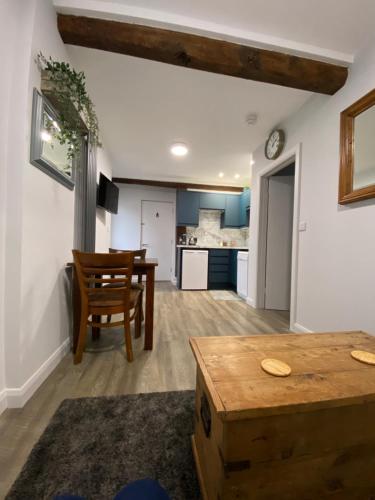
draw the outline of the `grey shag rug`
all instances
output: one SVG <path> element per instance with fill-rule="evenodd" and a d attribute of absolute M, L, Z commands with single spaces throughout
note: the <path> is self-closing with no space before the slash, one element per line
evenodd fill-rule
<path fill-rule="evenodd" d="M 70 494 L 81 495 L 88 500 L 111 500 L 120 489 L 130 481 L 145 478 L 157 479 L 168 492 L 172 500 L 194 500 L 200 498 L 199 490 L 191 447 L 194 417 L 194 390 L 109 397 L 70 399 L 63 401 L 43 434 L 33 449 L 22 471 L 7 496 L 7 500 L 31 500 L 52 499 L 55 495 Z"/>

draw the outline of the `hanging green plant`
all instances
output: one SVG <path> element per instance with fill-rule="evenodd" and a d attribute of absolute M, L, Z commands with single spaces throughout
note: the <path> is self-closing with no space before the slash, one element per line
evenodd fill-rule
<path fill-rule="evenodd" d="M 69 63 L 55 61 L 50 57 L 48 60 L 42 53 L 38 53 L 38 63 L 42 71 L 42 92 L 47 96 L 59 113 L 59 127 L 48 131 L 56 137 L 60 144 L 68 146 L 68 158 L 73 159 L 78 156 L 81 148 L 82 135 L 89 130 L 90 145 L 101 147 L 99 139 L 99 129 L 97 116 L 95 112 L 94 106 L 86 90 L 85 74 L 82 72 L 78 72 L 71 67 Z"/>

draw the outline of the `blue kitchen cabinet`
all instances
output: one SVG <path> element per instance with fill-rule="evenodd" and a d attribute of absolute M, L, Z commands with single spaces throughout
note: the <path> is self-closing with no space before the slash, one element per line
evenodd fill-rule
<path fill-rule="evenodd" d="M 190 191 L 178 190 L 177 193 L 177 211 L 177 226 L 198 226 L 199 222 L 200 195 L 202 193 Z"/>
<path fill-rule="evenodd" d="M 250 202 L 250 198 L 251 194 L 249 189 L 245 189 L 241 195 L 240 198 L 240 227 L 248 227 L 249 225 L 249 220 Z"/>
<path fill-rule="evenodd" d="M 209 249 L 208 268 L 208 289 L 227 289 L 229 285 L 229 263 L 231 251 L 227 249 Z"/>
<path fill-rule="evenodd" d="M 241 196 L 237 195 L 226 195 L 226 201 L 225 210 L 223 214 L 222 213 L 221 227 L 240 227 L 240 206 Z"/>
<path fill-rule="evenodd" d="M 249 188 L 245 188 L 242 194 L 242 197 L 245 208 L 250 208 L 251 196 L 251 192 Z"/>
<path fill-rule="evenodd" d="M 200 208 L 202 209 L 225 210 L 226 199 L 226 195 L 225 194 L 213 193 L 201 193 L 200 196 Z"/>
<path fill-rule="evenodd" d="M 209 249 L 208 270 L 208 289 L 219 290 L 236 290 L 237 282 L 237 250 L 231 249 L 226 249 Z"/>

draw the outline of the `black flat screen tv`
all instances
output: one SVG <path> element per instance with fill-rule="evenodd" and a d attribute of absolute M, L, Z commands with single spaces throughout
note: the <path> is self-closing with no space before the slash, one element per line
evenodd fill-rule
<path fill-rule="evenodd" d="M 110 212 L 114 214 L 118 214 L 118 206 L 119 188 L 105 176 L 101 172 L 99 182 L 97 193 L 97 206 L 101 207 Z"/>

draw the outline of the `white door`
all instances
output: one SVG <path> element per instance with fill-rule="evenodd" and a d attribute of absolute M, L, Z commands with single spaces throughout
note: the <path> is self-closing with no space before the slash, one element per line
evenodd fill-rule
<path fill-rule="evenodd" d="M 291 274 L 292 240 L 293 230 L 294 177 L 294 176 L 273 176 L 269 178 L 268 201 L 267 249 L 266 256 L 266 274 L 265 309 L 290 310 Z"/>
<path fill-rule="evenodd" d="M 175 228 L 175 221 L 174 208 L 172 203 L 166 202 L 142 201 L 142 212 L 141 248 L 147 248 L 146 256 L 150 258 L 158 258 L 158 264 L 155 277 L 156 281 L 164 281 L 171 280 L 172 275 L 174 234 Z"/>

